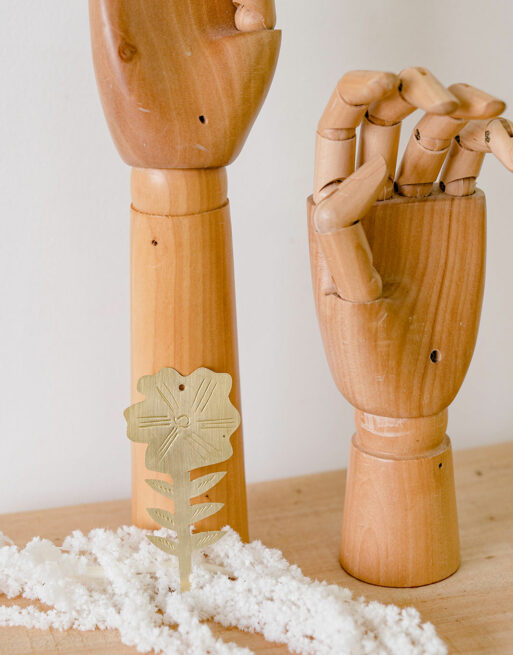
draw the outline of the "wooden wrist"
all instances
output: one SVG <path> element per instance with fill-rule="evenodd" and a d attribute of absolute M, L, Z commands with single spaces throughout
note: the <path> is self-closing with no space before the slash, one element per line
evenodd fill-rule
<path fill-rule="evenodd" d="M 445 409 L 439 413 L 432 416 L 412 418 L 394 418 L 378 416 L 356 409 L 355 414 L 356 433 L 354 437 L 355 442 L 360 449 L 374 456 L 393 458 L 411 458 L 419 456 L 425 456 L 437 450 L 445 439 L 449 412 Z"/>
<path fill-rule="evenodd" d="M 226 167 L 202 169 L 168 169 L 132 168 L 131 185 L 132 207 L 139 212 L 167 216 L 182 216 L 192 214 L 198 214 L 220 208 L 227 203 L 227 182 Z"/>

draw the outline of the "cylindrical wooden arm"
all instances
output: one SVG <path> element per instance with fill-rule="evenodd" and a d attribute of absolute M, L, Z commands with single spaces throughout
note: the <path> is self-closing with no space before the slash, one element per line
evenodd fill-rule
<path fill-rule="evenodd" d="M 132 402 L 143 400 L 135 387 L 141 376 L 155 373 L 165 367 L 173 367 L 185 376 L 202 365 L 217 372 L 228 372 L 233 378 L 231 401 L 240 410 L 240 399 L 231 229 L 225 169 L 176 170 L 132 169 L 131 250 Z M 219 512 L 201 522 L 201 529 L 217 529 L 227 524 L 236 530 L 244 540 L 248 538 L 246 498 L 241 427 L 232 435 L 233 457 L 218 466 L 194 470 L 192 478 L 217 470 L 227 471 L 227 475 L 208 493 L 208 501 L 226 503 Z M 145 444 L 132 444 L 133 466 L 133 522 L 140 527 L 155 528 L 156 524 L 147 516 L 146 507 L 163 506 L 163 498 L 145 483 L 145 478 L 155 478 L 158 474 L 148 471 L 144 464 Z"/>

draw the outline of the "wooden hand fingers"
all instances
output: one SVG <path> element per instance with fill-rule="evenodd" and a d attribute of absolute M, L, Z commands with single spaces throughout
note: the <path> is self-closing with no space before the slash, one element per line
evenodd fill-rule
<path fill-rule="evenodd" d="M 513 123 L 505 118 L 497 118 L 492 120 L 470 121 L 455 138 L 452 143 L 440 177 L 440 188 L 449 195 L 458 196 L 470 195 L 475 191 L 476 183 L 485 154 L 491 151 L 508 170 L 513 171 Z"/>
<path fill-rule="evenodd" d="M 427 112 L 416 125 L 406 148 L 396 179 L 396 187 L 399 194 L 411 197 L 424 197 L 429 195 L 448 154 L 452 139 L 461 131 L 470 120 L 489 119 L 501 113 L 506 105 L 500 100 L 476 88 L 466 84 L 454 84 L 448 89 L 458 100 L 458 107 L 448 115 L 441 115 Z M 475 157 L 474 170 L 478 162 L 479 157 Z"/>
<path fill-rule="evenodd" d="M 428 112 L 441 114 L 455 111 L 459 100 L 426 70 L 421 68 L 410 68 L 402 72 L 399 77 L 391 73 L 370 71 L 352 71 L 342 77 L 331 97 L 319 122 L 317 132 L 313 200 L 316 205 L 313 222 L 318 245 L 323 256 L 323 265 L 327 265 L 337 292 L 340 297 L 353 302 L 368 302 L 381 297 L 382 281 L 372 263 L 372 254 L 360 219 L 367 213 L 376 199 L 389 197 L 393 191 L 393 177 L 395 169 L 401 122 L 403 118 L 419 107 Z M 356 129 L 362 123 L 358 168 L 355 173 Z"/>
<path fill-rule="evenodd" d="M 237 9 L 235 15 L 235 24 L 238 30 L 243 32 L 256 31 L 264 29 L 274 29 L 276 22 L 276 17 L 275 4 L 274 0 L 233 0 L 233 3 Z"/>
<path fill-rule="evenodd" d="M 392 196 L 394 188 L 394 178 L 396 167 L 401 125 L 401 121 L 418 108 L 430 114 L 443 115 L 455 111 L 459 103 L 455 96 L 438 81 L 427 69 L 420 67 L 414 67 L 403 70 L 399 75 L 399 85 L 386 97 L 371 104 L 362 123 L 359 146 L 358 159 L 358 166 L 364 163 L 380 153 L 387 162 L 389 177 L 380 199 L 386 199 Z"/>
<path fill-rule="evenodd" d="M 330 193 L 332 186 L 339 183 L 351 175 L 355 168 L 356 140 L 356 130 L 365 115 L 368 105 L 386 96 L 399 85 L 398 77 L 392 73 L 369 71 L 351 71 L 343 76 L 337 85 L 319 121 L 316 138 L 314 185 L 314 201 L 317 203 Z"/>
<path fill-rule="evenodd" d="M 504 118 L 499 118 L 491 121 L 488 125 L 487 133 L 485 133 L 485 139 L 489 144 L 491 151 L 508 170 L 513 172 L 513 122 Z"/>
<path fill-rule="evenodd" d="M 381 296 L 382 286 L 381 278 L 372 263 L 372 254 L 364 231 L 360 221 L 368 212 L 382 190 L 388 174 L 385 160 L 381 155 L 377 155 L 351 175 L 343 182 L 332 188 L 329 196 L 323 198 L 315 208 L 313 215 L 313 223 L 316 233 L 316 237 L 323 253 L 338 294 L 341 298 L 354 302 L 367 302 L 377 299 Z"/>
<path fill-rule="evenodd" d="M 360 219 L 366 215 L 375 201 L 391 197 L 395 188 L 401 196 L 422 197 L 430 194 L 442 168 L 441 189 L 450 195 L 467 195 L 473 193 L 485 153 L 492 151 L 508 169 L 513 170 L 513 122 L 497 117 L 506 107 L 501 100 L 467 84 L 455 84 L 446 89 L 427 69 L 416 67 L 404 70 L 398 75 L 369 71 L 352 71 L 341 78 L 317 126 L 311 241 L 317 247 L 316 266 L 322 264 L 325 293 L 336 293 L 343 299 L 354 302 L 369 302 L 382 297 L 382 281 L 372 262 L 372 254 Z M 418 107 L 426 112 L 414 129 L 394 182 L 401 121 Z M 356 128 L 361 124 L 357 168 L 355 173 Z M 327 270 L 332 277 L 326 285 Z"/>

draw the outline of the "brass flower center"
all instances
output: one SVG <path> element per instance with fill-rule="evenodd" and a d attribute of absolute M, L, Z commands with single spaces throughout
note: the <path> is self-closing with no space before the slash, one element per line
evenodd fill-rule
<path fill-rule="evenodd" d="M 183 414 L 178 416 L 174 419 L 175 423 L 178 427 L 185 428 L 189 426 L 190 424 L 190 419 L 187 415 Z"/>

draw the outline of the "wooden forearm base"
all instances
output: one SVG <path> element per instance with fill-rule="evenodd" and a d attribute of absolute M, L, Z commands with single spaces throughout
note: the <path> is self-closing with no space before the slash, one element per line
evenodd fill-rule
<path fill-rule="evenodd" d="M 460 565 L 459 542 L 451 444 L 446 434 L 447 410 L 431 417 L 407 419 L 397 419 L 373 416 L 360 411 L 356 412 L 357 431 L 352 440 L 346 488 L 340 561 L 345 570 L 355 577 L 372 584 L 396 587 L 413 587 L 440 581 L 455 572 Z"/>
<path fill-rule="evenodd" d="M 132 354 L 132 403 L 143 399 L 135 387 L 141 376 L 154 374 L 164 367 L 172 367 L 185 376 L 202 366 L 217 372 L 228 372 L 234 380 L 230 400 L 240 410 L 240 402 L 231 227 L 227 197 L 225 169 L 182 170 L 133 169 L 132 176 L 131 279 Z M 226 475 L 208 494 L 206 501 L 225 503 L 220 511 L 196 525 L 203 530 L 218 529 L 228 524 L 246 540 L 248 536 L 246 498 L 241 427 L 231 437 L 234 454 L 228 461 L 207 469 L 195 469 L 192 478 L 217 470 L 227 471 Z M 145 483 L 145 479 L 160 476 L 147 470 L 144 463 L 146 444 L 133 444 L 133 523 L 147 529 L 159 527 L 147 516 L 146 507 L 157 507 L 172 510 L 172 501 L 167 501 Z"/>

